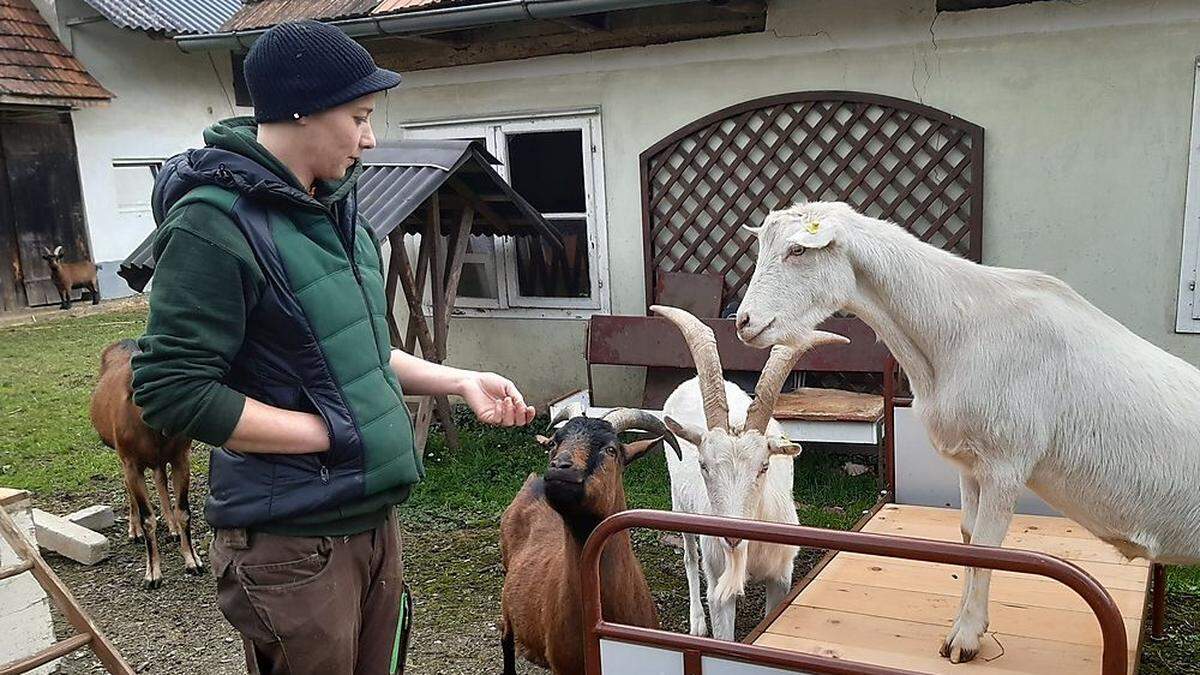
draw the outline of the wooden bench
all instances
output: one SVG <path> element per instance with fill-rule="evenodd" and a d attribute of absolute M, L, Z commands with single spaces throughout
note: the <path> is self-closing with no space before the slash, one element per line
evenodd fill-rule
<path fill-rule="evenodd" d="M 653 412 L 659 410 L 666 397 L 678 384 L 695 375 L 693 360 L 679 331 L 670 321 L 659 317 L 619 315 L 597 315 L 590 318 L 586 342 L 588 389 L 568 396 L 553 404 L 552 412 L 571 401 L 581 402 L 596 415 L 607 409 L 597 405 L 593 376 L 594 366 L 630 366 L 651 368 L 643 395 L 642 406 Z M 782 397 L 776 416 L 792 439 L 801 441 L 876 445 L 882 437 L 883 400 L 881 396 L 834 390 L 805 388 Z M 823 323 L 819 328 L 849 337 L 851 344 L 820 347 L 805 354 L 795 368 L 797 372 L 824 373 L 884 373 L 890 354 L 870 328 L 855 318 L 834 318 Z M 713 329 L 727 377 L 732 379 L 737 373 L 750 374 L 753 381 L 765 364 L 770 351 L 748 347 L 737 338 L 733 319 L 703 319 Z"/>

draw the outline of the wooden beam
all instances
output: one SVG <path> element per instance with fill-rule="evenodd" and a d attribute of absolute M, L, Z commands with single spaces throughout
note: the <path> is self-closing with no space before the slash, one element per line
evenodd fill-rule
<path fill-rule="evenodd" d="M 946 11 L 950 12 L 959 11 L 965 11 L 977 9 L 998 8 L 1014 5 L 1023 4 L 1028 4 L 1034 2 L 1047 1 L 1045 0 L 937 0 L 936 5 L 936 12 Z"/>
<path fill-rule="evenodd" d="M 387 303 L 386 316 L 389 332 L 390 344 L 395 348 L 403 348 L 404 341 L 399 331 L 395 316 L 395 306 L 399 275 L 400 258 L 396 249 L 404 247 L 404 232 L 397 228 L 390 233 L 388 237 L 391 249 L 385 288 L 385 296 Z"/>
<path fill-rule="evenodd" d="M 420 344 L 423 359 L 433 361 L 436 354 L 435 341 L 430 332 L 421 307 L 422 293 L 412 275 L 412 268 L 405 248 L 401 247 L 392 250 L 398 250 L 400 259 L 400 281 L 404 290 L 410 313 L 410 339 L 414 336 Z M 458 436 L 453 424 L 452 411 L 447 396 L 435 396 L 434 403 L 445 429 L 448 447 L 458 448 Z M 423 237 L 422 248 L 424 250 L 424 242 L 427 237 Z M 417 447 L 423 448 L 423 444 Z"/>
<path fill-rule="evenodd" d="M 417 265 L 415 273 L 415 293 L 418 300 L 418 307 L 423 301 L 425 284 L 432 243 L 422 236 L 419 248 Z M 405 341 L 406 350 L 415 355 L 416 341 L 416 319 L 411 313 Z M 415 316 L 424 316 L 422 312 Z"/>
<path fill-rule="evenodd" d="M 436 34 L 424 34 L 422 35 L 400 35 L 396 37 L 407 42 L 453 48 L 461 48 L 468 43 L 462 39 L 446 35 L 440 36 Z"/>
<path fill-rule="evenodd" d="M 427 226 L 422 237 L 430 240 L 430 259 L 429 276 L 431 280 L 431 292 L 433 304 L 433 324 L 434 348 L 431 354 L 423 355 L 426 360 L 443 363 L 446 357 L 445 347 L 447 340 L 445 334 L 448 329 L 448 315 L 445 309 L 444 273 L 445 259 L 445 242 L 441 233 L 441 208 L 437 191 L 428 200 Z M 446 396 L 439 396 L 436 400 L 436 409 L 446 437 L 447 445 L 452 448 L 459 447 L 457 431 L 453 421 L 452 409 Z"/>
<path fill-rule="evenodd" d="M 580 33 L 592 33 L 608 30 L 608 14 L 602 14 L 594 17 L 560 17 L 548 20 L 553 23 L 564 26 Z"/>
<path fill-rule="evenodd" d="M 446 247 L 441 231 L 440 209 L 436 192 L 431 198 L 428 222 L 423 236 L 430 238 L 432 246 L 430 272 L 433 313 L 433 330 L 435 345 L 433 359 L 440 364 L 445 358 L 445 353 L 436 346 L 446 342 L 438 336 L 445 330 L 443 319 L 445 312 L 445 283 Z"/>
<path fill-rule="evenodd" d="M 515 227 L 507 220 L 502 217 L 486 203 L 464 182 L 456 176 L 452 176 L 446 181 L 452 190 L 466 200 L 490 223 L 497 229 L 503 231 L 512 231 Z"/>
<path fill-rule="evenodd" d="M 56 642 L 48 647 L 41 650 L 34 654 L 6 664 L 0 664 L 0 675 L 14 675 L 26 673 L 53 660 L 63 657 L 91 643 L 91 636 L 86 634 L 77 634 L 63 640 Z"/>
<path fill-rule="evenodd" d="M 438 347 L 444 354 L 447 348 L 446 341 L 448 333 L 449 314 L 453 309 L 457 296 L 465 254 L 470 239 L 474 216 L 474 209 L 468 206 L 462 213 L 458 231 L 451 254 L 447 272 L 446 291 L 446 301 L 444 308 L 447 314 L 444 320 L 448 329 L 442 334 L 442 342 Z"/>
<path fill-rule="evenodd" d="M 66 586 L 41 557 L 36 546 L 31 545 L 4 508 L 0 506 L 0 538 L 4 539 L 20 560 L 32 562 L 31 572 L 60 613 L 80 635 L 75 640 L 85 636 L 92 651 L 108 672 L 123 675 L 134 675 L 134 671 L 115 648 L 70 592 Z"/>

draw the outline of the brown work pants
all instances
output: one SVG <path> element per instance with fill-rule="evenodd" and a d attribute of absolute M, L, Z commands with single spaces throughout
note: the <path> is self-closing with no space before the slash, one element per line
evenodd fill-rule
<path fill-rule="evenodd" d="M 368 675 L 403 672 L 403 662 L 392 669 L 397 640 L 403 577 L 400 540 L 395 521 L 391 518 L 372 531 L 344 537 L 292 537 L 233 529 L 217 530 L 210 548 L 210 562 L 217 581 L 217 602 L 224 616 L 244 638 L 248 672 L 266 675 L 338 674 Z"/>

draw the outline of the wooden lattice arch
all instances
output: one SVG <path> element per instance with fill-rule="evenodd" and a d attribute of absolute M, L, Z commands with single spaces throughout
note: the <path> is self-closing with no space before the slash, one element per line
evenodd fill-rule
<path fill-rule="evenodd" d="M 853 92 L 819 91 L 770 96 L 729 107 L 684 126 L 640 155 L 648 303 L 654 300 L 654 277 L 659 271 L 721 274 L 726 301 L 741 297 L 753 271 L 755 251 L 752 238 L 741 226 L 759 224 L 769 211 L 799 201 L 840 200 L 867 214 L 897 222 L 926 241 L 977 261 L 982 255 L 983 128 L 939 110 L 899 98 Z"/>

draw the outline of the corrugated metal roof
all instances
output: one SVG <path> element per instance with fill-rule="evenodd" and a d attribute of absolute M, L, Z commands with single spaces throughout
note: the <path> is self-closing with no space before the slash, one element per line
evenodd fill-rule
<path fill-rule="evenodd" d="M 269 27 L 281 22 L 302 19 L 317 19 L 325 21 L 367 16 L 380 0 L 260 0 L 253 3 L 245 4 L 220 27 L 222 31 L 246 30 Z"/>
<path fill-rule="evenodd" d="M 6 102 L 63 105 L 74 105 L 111 99 L 113 95 L 89 74 L 83 66 L 60 41 L 30 0 L 0 0 L 0 97 Z"/>
<path fill-rule="evenodd" d="M 191 34 L 215 32 L 242 7 L 241 0 L 84 0 L 116 26 L 143 31 L 156 31 L 172 34 Z"/>
<path fill-rule="evenodd" d="M 411 140 L 384 144 L 363 154 L 364 171 L 358 183 L 359 212 L 368 222 L 377 241 L 382 241 L 398 227 L 409 233 L 419 233 L 425 225 L 424 212 L 418 209 L 437 191 L 460 196 L 465 192 L 477 203 L 478 213 L 472 224 L 472 234 L 511 236 L 540 236 L 561 247 L 561 235 L 491 167 L 498 162 L 480 143 L 468 141 L 435 141 Z M 136 290 L 143 289 L 153 273 L 153 241 L 156 233 L 151 233 L 121 264 L 118 273 Z M 441 220 L 445 234 L 449 234 L 457 224 L 456 213 L 444 208 Z"/>

